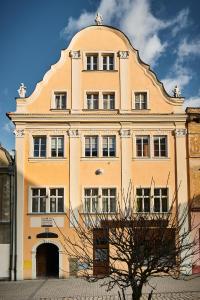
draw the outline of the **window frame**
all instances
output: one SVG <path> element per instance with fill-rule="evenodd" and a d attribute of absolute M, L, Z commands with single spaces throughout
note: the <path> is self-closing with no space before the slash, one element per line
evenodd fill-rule
<path fill-rule="evenodd" d="M 33 143 L 33 147 L 32 151 L 33 149 L 32 155 L 33 153 L 32 157 L 35 158 L 46 158 L 47 156 L 47 135 L 33 135 L 32 138 Z M 41 150 L 42 152 L 41 146 L 41 142 L 40 142 L 39 143 L 38 156 L 35 155 L 35 150 L 36 152 L 35 148 L 36 144 L 35 146 L 35 140 L 36 138 L 40 140 L 39 141 L 41 141 L 42 138 L 45 138 L 45 155 L 41 155 Z"/>
<path fill-rule="evenodd" d="M 105 71 L 111 71 L 115 70 L 115 54 L 113 53 L 103 53 L 101 54 L 102 64 L 102 70 Z M 113 61 L 112 62 L 111 64 L 110 59 L 111 57 Z M 104 62 L 104 57 L 106 60 L 105 64 Z M 105 69 L 104 67 L 105 65 Z"/>
<path fill-rule="evenodd" d="M 54 91 L 53 92 L 53 96 L 52 109 L 60 111 L 68 109 L 67 108 L 67 91 L 62 90 L 56 91 L 58 90 Z M 59 100 L 60 102 L 59 108 L 56 104 L 56 96 L 60 96 L 61 97 L 65 96 L 65 104 L 64 107 L 62 103 L 63 99 L 60 98 Z"/>
<path fill-rule="evenodd" d="M 99 92 L 86 92 L 86 102 L 87 110 L 98 110 L 99 108 Z M 91 98 L 89 99 L 88 97 L 90 96 Z M 96 103 L 98 105 L 95 105 L 95 101 Z M 89 106 L 89 102 L 90 100 L 90 104 Z"/>
<path fill-rule="evenodd" d="M 98 71 L 99 69 L 99 53 L 86 53 L 86 70 L 89 71 Z M 94 63 L 94 57 L 96 57 L 97 61 L 98 62 Z M 88 58 L 90 58 L 90 62 L 88 62 Z M 94 69 L 95 64 L 96 66 Z M 87 67 L 90 66 L 89 68 Z"/>
<path fill-rule="evenodd" d="M 65 212 L 65 204 L 66 194 L 66 190 L 64 186 L 29 186 L 28 193 L 28 213 L 30 214 L 37 215 L 41 215 L 41 214 L 45 215 L 60 214 L 64 214 Z M 50 190 L 52 189 L 62 189 L 63 191 L 63 211 L 61 212 L 51 212 L 50 209 Z M 45 198 L 45 212 L 39 211 L 40 210 L 33 212 L 33 191 L 34 189 L 37 190 L 45 189 L 46 193 Z M 39 208 L 39 203 L 38 206 Z"/>
<path fill-rule="evenodd" d="M 97 135 L 85 135 L 84 138 L 84 157 L 99 157 L 99 136 Z M 90 155 L 86 155 L 86 139 L 89 138 L 89 149 L 88 147 Z M 93 144 L 92 139 L 96 139 L 95 143 L 96 147 L 96 148 L 94 148 L 95 149 L 96 149 L 96 155 L 93 155 L 93 150 L 93 146 L 92 148 Z"/>
<path fill-rule="evenodd" d="M 49 212 L 53 214 L 56 213 L 64 213 L 64 192 L 64 188 L 57 187 L 55 188 L 50 187 L 49 190 Z M 54 197 L 55 199 L 56 211 L 52 211 L 51 208 L 51 202 Z M 59 201 L 59 199 L 62 199 L 63 200 L 62 203 L 63 209 L 62 211 L 58 211 Z M 56 190 L 56 195 L 51 195 L 51 190 Z M 63 195 L 59 195 L 58 190 L 63 190 Z"/>
<path fill-rule="evenodd" d="M 136 153 L 136 157 L 139 158 L 150 158 L 151 156 L 151 150 L 150 135 L 136 135 L 135 137 Z M 144 145 L 145 147 L 144 140 L 146 137 L 148 141 L 147 147 L 148 145 L 147 151 L 147 155 L 143 154 L 145 153 L 145 150 Z M 140 150 L 138 149 L 139 145 L 138 143 L 137 143 L 139 139 L 141 139 L 141 155 L 138 154 L 138 153 Z"/>
<path fill-rule="evenodd" d="M 102 99 L 103 105 L 101 106 L 103 106 L 103 110 L 115 110 L 115 92 L 102 92 Z M 105 103 L 108 105 L 104 105 Z M 104 97 L 107 96 L 107 98 Z M 112 98 L 113 95 L 113 100 Z M 113 101 L 113 105 L 112 103 Z M 112 106 L 114 107 L 111 107 Z"/>
<path fill-rule="evenodd" d="M 116 157 L 116 136 L 114 135 L 103 135 L 101 136 L 102 140 L 102 157 Z M 104 155 L 104 139 L 107 139 L 107 155 Z M 109 141 L 112 139 L 113 139 L 114 149 L 114 155 L 111 155 L 111 151 L 112 151 L 110 147 L 110 143 L 111 144 L 113 143 Z"/>
<path fill-rule="evenodd" d="M 167 158 L 168 156 L 168 136 L 166 135 L 153 135 L 153 157 L 156 158 Z M 155 155 L 155 139 L 158 139 L 159 140 L 158 145 L 158 155 Z M 163 156 L 162 154 L 163 149 L 162 151 L 161 147 L 162 148 L 161 139 L 165 139 L 165 141 L 164 145 L 165 149 L 164 150 L 165 154 Z"/>
<path fill-rule="evenodd" d="M 137 111 L 146 111 L 150 109 L 150 101 L 149 90 L 133 90 L 132 93 L 132 110 Z M 146 108 L 142 108 L 141 105 L 141 100 L 139 105 L 140 107 L 141 108 L 136 108 L 136 94 L 146 94 Z"/>
<path fill-rule="evenodd" d="M 47 189 L 44 187 L 32 187 L 31 190 L 31 213 L 36 214 L 46 214 L 47 210 Z M 38 202 L 37 207 L 38 207 L 37 211 L 33 211 L 33 199 L 37 199 L 37 204 Z M 41 199 L 45 198 L 43 199 L 45 199 L 45 210 L 43 211 L 41 211 Z M 33 193 L 34 190 L 38 190 L 38 194 L 34 196 Z M 45 190 L 45 195 L 41 195 L 41 190 Z"/>
<path fill-rule="evenodd" d="M 63 158 L 64 156 L 65 149 L 63 148 L 65 148 L 64 145 L 65 141 L 64 136 L 60 135 L 56 136 L 51 135 L 50 138 L 50 157 L 53 158 Z M 54 157 L 52 154 L 52 139 L 56 139 L 56 149 L 55 147 L 56 154 Z M 62 155 L 59 155 L 58 140 L 58 139 L 62 139 Z"/>
<path fill-rule="evenodd" d="M 98 186 L 88 186 L 90 187 L 84 186 L 82 189 L 83 213 L 88 214 L 113 214 L 117 213 L 117 187 L 115 186 L 104 186 L 106 187 Z M 112 191 L 110 190 L 115 190 L 115 195 L 110 195 L 110 191 L 108 194 L 108 211 L 104 211 L 103 208 L 103 190 L 107 190 Z M 95 196 L 97 199 L 97 210 L 92 208 L 93 207 L 92 198 L 95 198 L 93 197 L 91 191 L 96 189 L 97 193 Z M 114 197 L 115 201 L 115 211 L 111 211 L 111 197 L 113 199 Z M 87 209 L 86 208 L 86 198 L 89 199 L 90 204 L 89 206 L 89 210 Z M 86 190 L 90 190 L 90 195 L 88 196 L 86 196 Z"/>

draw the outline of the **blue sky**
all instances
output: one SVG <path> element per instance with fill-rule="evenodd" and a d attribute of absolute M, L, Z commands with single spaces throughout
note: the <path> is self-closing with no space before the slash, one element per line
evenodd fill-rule
<path fill-rule="evenodd" d="M 185 106 L 200 106 L 200 24 L 199 19 L 200 1 L 194 0 L 178 0 L 174 1 L 164 0 L 75 0 L 0 0 L 0 120 L 0 143 L 9 150 L 14 149 L 14 142 L 13 129 L 11 123 L 6 116 L 6 112 L 15 111 L 15 99 L 18 95 L 17 90 L 21 82 L 24 82 L 27 88 L 27 96 L 31 94 L 37 82 L 41 80 L 48 69 L 59 59 L 61 49 L 66 48 L 72 36 L 83 27 L 94 24 L 94 18 L 98 10 L 103 16 L 104 24 L 118 27 L 129 37 L 134 47 L 139 50 L 143 62 L 149 63 L 170 94 L 175 84 L 179 84 L 182 94 L 185 98 Z"/>

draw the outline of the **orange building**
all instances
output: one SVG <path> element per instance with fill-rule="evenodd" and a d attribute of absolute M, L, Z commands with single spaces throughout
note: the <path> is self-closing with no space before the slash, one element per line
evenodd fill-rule
<path fill-rule="evenodd" d="M 29 97 L 25 97 L 25 86 L 21 86 L 19 91 L 20 97 L 16 100 L 17 106 L 16 111 L 8 114 L 16 127 L 17 201 L 17 279 L 55 275 L 61 278 L 69 275 L 74 260 L 64 254 L 63 242 L 56 225 L 67 235 L 71 235 L 74 230 L 65 214 L 69 212 L 70 204 L 76 216 L 79 207 L 88 213 L 100 212 L 116 213 L 116 198 L 127 191 L 130 180 L 134 185 L 134 192 L 139 202 L 138 211 L 154 213 L 167 212 L 174 195 L 178 188 L 177 197 L 178 203 L 186 204 L 188 200 L 187 168 L 186 159 L 186 115 L 183 109 L 183 100 L 175 90 L 174 97 L 169 96 L 148 65 L 142 62 L 138 53 L 124 34 L 116 28 L 105 26 L 98 21 L 96 25 L 87 27 L 76 34 L 72 39 L 67 49 L 62 50 L 59 61 L 53 65 Z M 154 185 L 151 184 L 153 177 Z"/>

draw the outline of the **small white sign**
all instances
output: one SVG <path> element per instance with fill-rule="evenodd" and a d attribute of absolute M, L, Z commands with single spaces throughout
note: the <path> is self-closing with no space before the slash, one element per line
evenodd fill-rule
<path fill-rule="evenodd" d="M 42 218 L 41 221 L 41 227 L 52 227 L 53 225 L 53 219 L 51 218 Z"/>

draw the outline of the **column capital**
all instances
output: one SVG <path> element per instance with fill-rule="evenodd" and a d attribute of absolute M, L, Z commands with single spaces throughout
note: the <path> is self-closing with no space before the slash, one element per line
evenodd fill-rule
<path fill-rule="evenodd" d="M 118 54 L 119 58 L 122 59 L 127 59 L 129 56 L 129 51 L 119 51 Z"/>
<path fill-rule="evenodd" d="M 175 129 L 174 132 L 175 136 L 177 137 L 181 137 L 186 136 L 187 133 L 187 129 L 183 128 L 177 128 L 179 129 Z"/>
<path fill-rule="evenodd" d="M 19 138 L 23 138 L 25 134 L 25 130 L 23 129 L 16 129 L 13 131 L 16 137 Z"/>
<path fill-rule="evenodd" d="M 129 129 L 120 129 L 119 133 L 121 138 L 130 138 L 131 136 L 131 130 Z"/>
<path fill-rule="evenodd" d="M 68 136 L 72 138 L 76 138 L 80 137 L 80 133 L 78 129 L 69 129 L 67 132 Z"/>
<path fill-rule="evenodd" d="M 72 59 L 77 59 L 81 58 L 81 56 L 80 51 L 75 51 L 71 50 L 69 54 Z"/>

